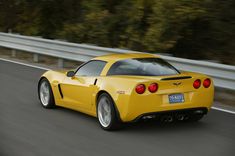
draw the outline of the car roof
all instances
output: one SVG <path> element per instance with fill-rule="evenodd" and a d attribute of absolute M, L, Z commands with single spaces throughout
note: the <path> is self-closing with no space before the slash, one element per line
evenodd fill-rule
<path fill-rule="evenodd" d="M 91 60 L 100 60 L 109 62 L 112 61 L 117 61 L 126 59 L 137 58 L 147 58 L 152 57 L 159 58 L 159 56 L 158 55 L 150 54 L 150 53 L 131 52 L 129 53 L 110 54 L 96 57 Z"/>

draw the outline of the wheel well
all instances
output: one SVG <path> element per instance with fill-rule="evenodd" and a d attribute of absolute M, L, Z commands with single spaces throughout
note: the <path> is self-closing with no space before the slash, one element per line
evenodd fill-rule
<path fill-rule="evenodd" d="M 99 96 L 104 93 L 108 94 L 111 98 L 113 102 L 116 114 L 119 121 L 121 121 L 120 114 L 115 102 L 114 101 L 112 97 L 107 91 L 103 90 L 102 90 L 98 92 L 96 98 L 96 102 L 95 103 L 97 108 L 97 104 Z"/>
<path fill-rule="evenodd" d="M 45 77 L 41 77 L 38 82 L 38 85 L 37 89 L 38 93 L 38 98 L 39 96 L 39 88 L 40 82 L 44 79 L 48 79 Z"/>
<path fill-rule="evenodd" d="M 106 93 L 111 97 L 111 95 L 106 91 L 102 90 L 98 92 L 96 98 L 96 107 L 97 105 L 98 99 L 101 94 Z"/>
<path fill-rule="evenodd" d="M 46 77 L 40 77 L 39 81 L 38 82 L 38 87 L 39 89 L 39 85 L 43 78 L 44 79 Z"/>
<path fill-rule="evenodd" d="M 38 91 L 39 89 L 39 85 L 42 80 L 45 79 L 49 82 L 51 89 L 52 87 L 50 81 L 44 76 L 43 76 L 39 79 L 38 84 Z"/>
<path fill-rule="evenodd" d="M 47 79 L 47 78 L 43 76 L 43 77 L 40 78 L 38 82 L 38 87 L 39 89 L 39 85 L 42 80 L 43 79 Z"/>

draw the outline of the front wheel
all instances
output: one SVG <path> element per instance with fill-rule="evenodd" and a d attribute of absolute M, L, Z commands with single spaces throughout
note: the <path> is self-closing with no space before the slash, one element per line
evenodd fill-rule
<path fill-rule="evenodd" d="M 49 81 L 45 78 L 44 78 L 40 80 L 38 87 L 38 93 L 39 99 L 43 107 L 48 108 L 54 108 L 55 106 L 54 98 L 53 94 Z"/>
<path fill-rule="evenodd" d="M 121 124 L 119 120 L 118 121 L 117 113 L 115 109 L 113 100 L 112 99 L 107 93 L 104 93 L 99 96 L 97 106 L 97 115 L 100 126 L 105 130 L 114 130 L 119 129 Z"/>

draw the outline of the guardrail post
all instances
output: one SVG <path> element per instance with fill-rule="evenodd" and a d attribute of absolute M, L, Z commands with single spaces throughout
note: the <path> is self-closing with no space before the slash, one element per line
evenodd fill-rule
<path fill-rule="evenodd" d="M 16 50 L 14 49 L 11 50 L 11 55 L 12 57 L 16 57 Z"/>
<path fill-rule="evenodd" d="M 39 62 L 39 55 L 37 54 L 33 54 L 33 62 Z"/>
<path fill-rule="evenodd" d="M 64 66 L 64 60 L 61 58 L 59 58 L 58 61 L 58 66 L 59 68 L 63 68 Z"/>

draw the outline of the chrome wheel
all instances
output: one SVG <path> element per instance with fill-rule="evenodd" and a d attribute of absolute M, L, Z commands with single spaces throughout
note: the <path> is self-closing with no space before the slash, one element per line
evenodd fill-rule
<path fill-rule="evenodd" d="M 43 81 L 40 86 L 39 93 L 40 91 L 39 96 L 40 94 L 40 100 L 43 105 L 46 106 L 49 104 L 50 99 L 50 95 L 49 84 L 45 81 Z"/>
<path fill-rule="evenodd" d="M 110 125 L 112 117 L 111 110 L 111 104 L 108 98 L 104 96 L 99 100 L 98 107 L 98 117 L 100 124 L 104 127 L 108 127 Z"/>

